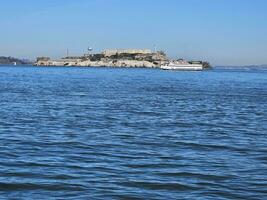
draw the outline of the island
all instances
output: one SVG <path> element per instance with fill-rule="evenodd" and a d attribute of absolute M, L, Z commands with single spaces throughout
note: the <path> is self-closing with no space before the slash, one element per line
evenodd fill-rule
<path fill-rule="evenodd" d="M 191 65 L 200 65 L 204 68 L 210 68 L 210 63 L 203 61 L 187 61 L 183 59 L 173 60 L 168 59 L 165 52 L 161 51 L 152 51 L 148 49 L 111 49 L 109 50 L 104 50 L 103 52 L 94 54 L 90 53 L 85 54 L 82 56 L 67 56 L 63 58 L 59 59 L 52 59 L 48 57 L 38 57 L 35 64 L 37 66 L 68 66 L 91 67 L 119 67 L 152 68 L 160 68 L 161 66 L 168 65 L 171 61 L 177 65 L 181 64 L 190 66 Z"/>

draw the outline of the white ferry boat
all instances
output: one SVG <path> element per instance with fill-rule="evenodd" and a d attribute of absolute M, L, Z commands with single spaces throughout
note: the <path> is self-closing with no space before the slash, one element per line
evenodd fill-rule
<path fill-rule="evenodd" d="M 178 70 L 195 71 L 202 71 L 203 69 L 203 65 L 201 64 L 191 64 L 186 61 L 182 60 L 177 61 L 171 62 L 165 65 L 160 66 L 161 69 L 166 70 Z"/>

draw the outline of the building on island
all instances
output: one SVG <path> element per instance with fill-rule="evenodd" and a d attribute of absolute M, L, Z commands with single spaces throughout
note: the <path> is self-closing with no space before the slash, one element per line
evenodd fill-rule
<path fill-rule="evenodd" d="M 103 51 L 102 55 L 103 54 L 106 57 L 108 57 L 120 54 L 152 54 L 152 51 L 147 49 L 112 49 L 108 50 Z"/>

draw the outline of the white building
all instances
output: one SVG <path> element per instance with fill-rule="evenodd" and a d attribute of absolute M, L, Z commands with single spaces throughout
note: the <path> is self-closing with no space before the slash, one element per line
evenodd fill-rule
<path fill-rule="evenodd" d="M 108 50 L 105 50 L 103 53 L 105 57 L 109 57 L 117 54 L 151 54 L 152 52 L 151 50 L 145 49 L 112 49 Z"/>

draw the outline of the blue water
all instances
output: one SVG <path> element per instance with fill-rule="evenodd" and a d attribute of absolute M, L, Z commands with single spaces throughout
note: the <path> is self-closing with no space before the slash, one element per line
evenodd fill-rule
<path fill-rule="evenodd" d="M 232 70 L 222 69 L 200 72 L 177 72 L 152 69 L 68 68 L 12 67 L 2 66 L 0 72 L 0 199 L 189 199 L 214 199 L 218 200 L 231 199 L 266 199 L 267 195 L 267 70 Z"/>

